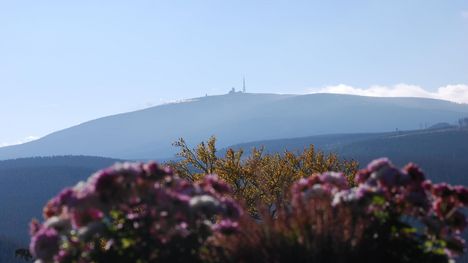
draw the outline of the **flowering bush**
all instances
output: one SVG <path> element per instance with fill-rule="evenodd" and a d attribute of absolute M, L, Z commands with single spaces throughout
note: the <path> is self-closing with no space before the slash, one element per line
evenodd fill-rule
<path fill-rule="evenodd" d="M 95 173 L 87 181 L 66 189 L 48 202 L 44 209 L 44 224 L 34 220 L 30 224 L 31 236 L 30 251 L 39 262 L 152 262 L 156 261 L 171 262 L 198 262 L 209 237 L 216 233 L 221 235 L 234 233 L 238 226 L 237 220 L 242 216 L 242 210 L 229 196 L 230 188 L 215 176 L 209 175 L 197 183 L 191 183 L 176 176 L 169 169 L 159 167 L 156 163 L 140 164 L 123 163 Z"/>
<path fill-rule="evenodd" d="M 230 188 L 213 175 L 207 175 L 200 182 L 192 183 L 180 178 L 167 168 L 162 168 L 155 163 L 141 164 L 119 164 L 96 173 L 85 182 L 64 190 L 44 207 L 44 222 L 32 221 L 30 250 L 39 262 L 377 262 L 447 262 L 464 252 L 465 244 L 460 235 L 468 223 L 462 211 L 468 204 L 468 189 L 464 187 L 430 183 L 416 165 L 410 164 L 400 170 L 395 167 L 386 159 L 380 159 L 371 163 L 354 177 L 354 186 L 350 185 L 349 179 L 343 173 L 327 172 L 300 179 L 293 184 L 289 199 L 275 207 L 278 212 L 274 215 L 266 208 L 260 220 L 249 217 L 231 197 Z"/>
<path fill-rule="evenodd" d="M 460 186 L 453 187 L 446 184 L 433 184 L 425 178 L 420 169 L 412 163 L 401 170 L 397 169 L 386 159 L 380 159 L 371 163 L 366 169 L 359 171 L 355 178 L 356 186 L 351 188 L 343 174 L 331 172 L 313 175 L 299 180 L 292 187 L 290 205 L 282 208 L 276 218 L 269 217 L 267 212 L 261 224 L 245 218 L 240 223 L 240 233 L 230 237 L 221 237 L 217 239 L 218 245 L 225 248 L 216 255 L 215 261 L 234 262 L 447 262 L 464 251 L 464 240 L 459 236 L 466 226 L 466 219 L 461 209 L 468 205 L 468 189 Z"/>
<path fill-rule="evenodd" d="M 460 235 L 465 228 L 467 221 L 462 210 L 468 206 L 468 189 L 462 186 L 451 186 L 444 183 L 434 184 L 426 179 L 422 171 L 415 164 L 409 164 L 401 170 L 394 167 L 387 158 L 374 161 L 368 165 L 367 169 L 361 170 L 356 177 L 357 187 L 337 193 L 331 205 L 337 206 L 341 205 L 357 207 L 354 213 L 359 213 L 364 217 L 368 217 L 370 221 L 369 231 L 364 242 L 367 247 L 371 246 L 378 252 L 384 246 L 389 246 L 386 252 L 388 257 L 399 258 L 406 257 L 413 261 L 419 257 L 421 261 L 429 262 L 431 261 L 442 262 L 460 255 L 464 252 L 465 242 Z M 394 249 L 400 247 L 399 251 Z"/>

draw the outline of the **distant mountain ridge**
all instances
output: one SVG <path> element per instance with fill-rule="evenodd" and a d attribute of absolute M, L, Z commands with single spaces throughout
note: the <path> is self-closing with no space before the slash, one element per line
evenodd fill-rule
<path fill-rule="evenodd" d="M 455 122 L 459 118 L 468 116 L 468 105 L 439 100 L 418 98 L 384 98 L 329 94 L 289 95 L 236 93 L 227 95 L 200 97 L 185 102 L 162 105 L 138 111 L 115 115 L 94 120 L 63 130 L 51 134 L 35 141 L 19 145 L 0 148 L 0 159 L 7 159 L 23 157 L 60 155 L 87 155 L 129 159 L 159 159 L 172 157 L 177 150 L 170 144 L 182 136 L 189 144 L 195 144 L 213 135 L 217 136 L 218 142 L 221 147 L 243 142 L 269 139 L 290 138 L 322 134 L 343 133 L 383 132 L 397 129 L 404 130 L 417 129 L 423 124 L 431 125 L 442 122 Z"/>
<path fill-rule="evenodd" d="M 251 142 L 234 145 L 230 148 L 238 149 L 243 148 L 247 153 L 254 147 L 258 148 L 263 147 L 267 153 L 281 153 L 286 150 L 293 151 L 300 151 L 312 144 L 317 149 L 338 154 L 340 158 L 357 160 L 362 168 L 373 159 L 381 157 L 389 157 L 396 165 L 401 166 L 411 162 L 418 164 L 426 173 L 430 179 L 438 182 L 445 181 L 454 184 L 468 185 L 468 130 L 461 130 L 457 128 L 444 128 L 440 129 L 432 129 L 379 133 L 357 134 L 344 134 L 326 135 Z"/>

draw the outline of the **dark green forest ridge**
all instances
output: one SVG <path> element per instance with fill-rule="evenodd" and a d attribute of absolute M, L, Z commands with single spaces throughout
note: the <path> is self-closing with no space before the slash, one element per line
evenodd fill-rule
<path fill-rule="evenodd" d="M 72 186 L 81 180 L 85 180 L 89 175 L 98 170 L 109 166 L 119 160 L 98 157 L 80 156 L 57 156 L 55 157 L 41 157 L 2 161 L 0 161 L 0 206 L 2 210 L 0 213 L 0 238 L 4 237 L 17 242 L 27 243 L 28 239 L 28 223 L 32 217 L 40 217 L 42 208 L 48 200 L 66 186 Z"/>
<path fill-rule="evenodd" d="M 324 151 L 337 153 L 341 158 L 357 160 L 361 164 L 366 164 L 377 157 L 388 157 L 396 164 L 400 166 L 410 162 L 419 164 L 429 177 L 436 182 L 446 181 L 455 184 L 468 184 L 468 129 L 452 128 L 430 129 L 381 133 L 357 134 L 340 134 L 315 136 L 287 139 L 258 141 L 235 145 L 231 147 L 235 149 L 241 148 L 247 151 L 254 147 L 264 147 L 266 152 L 282 152 L 286 149 L 290 151 L 300 150 L 311 144 Z"/>

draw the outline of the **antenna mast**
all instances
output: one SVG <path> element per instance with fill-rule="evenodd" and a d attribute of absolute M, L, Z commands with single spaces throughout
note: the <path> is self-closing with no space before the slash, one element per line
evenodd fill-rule
<path fill-rule="evenodd" d="M 243 93 L 246 93 L 246 86 L 245 81 L 245 77 L 243 77 Z"/>

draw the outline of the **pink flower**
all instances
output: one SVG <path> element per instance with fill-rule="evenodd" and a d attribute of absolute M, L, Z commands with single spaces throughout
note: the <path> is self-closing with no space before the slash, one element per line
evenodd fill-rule
<path fill-rule="evenodd" d="M 456 211 L 450 216 L 448 220 L 451 226 L 455 229 L 460 232 L 464 230 L 465 229 L 467 225 L 467 221 L 465 216 L 462 212 Z"/>
<path fill-rule="evenodd" d="M 433 186 L 432 182 L 430 180 L 426 180 L 424 181 L 423 181 L 421 185 L 424 190 L 427 191 L 432 192 Z"/>
<path fill-rule="evenodd" d="M 460 186 L 455 186 L 454 189 L 456 193 L 457 197 L 460 203 L 467 207 L 468 203 L 468 189 L 466 187 Z"/>
<path fill-rule="evenodd" d="M 103 218 L 104 214 L 100 210 L 93 208 L 89 208 L 84 210 L 75 209 L 72 213 L 72 219 L 71 221 L 74 228 L 78 228 L 86 225 L 94 221 L 97 221 Z"/>
<path fill-rule="evenodd" d="M 189 203 L 189 204 L 191 208 L 194 213 L 207 215 L 209 217 L 214 214 L 218 212 L 220 208 L 220 204 L 218 200 L 217 200 L 213 197 L 209 195 L 199 195 L 201 196 L 196 196 L 192 197 Z"/>
<path fill-rule="evenodd" d="M 239 231 L 239 223 L 228 219 L 227 220 L 223 220 L 213 226 L 213 231 L 216 231 L 226 235 L 230 235 Z"/>
<path fill-rule="evenodd" d="M 410 176 L 412 182 L 419 183 L 419 184 L 423 183 L 426 179 L 424 174 L 420 168 L 415 164 L 413 163 L 409 163 L 411 164 L 406 165 L 403 170 Z"/>
<path fill-rule="evenodd" d="M 323 183 L 328 184 L 330 184 L 337 187 L 341 189 L 347 188 L 348 187 L 348 183 L 343 173 L 331 172 L 327 172 L 320 175 L 320 179 Z"/>
<path fill-rule="evenodd" d="M 72 188 L 64 188 L 59 194 L 57 198 L 58 198 L 58 203 L 61 205 L 71 206 L 75 205 L 77 200 L 76 199 L 74 191 Z"/>
<path fill-rule="evenodd" d="M 41 226 L 38 220 L 34 219 L 30 222 L 29 227 L 29 232 L 31 236 L 33 236 L 40 230 Z"/>
<path fill-rule="evenodd" d="M 224 215 L 232 219 L 237 219 L 241 217 L 243 213 L 242 209 L 237 202 L 236 202 L 232 199 L 226 199 L 225 197 L 221 203 L 222 206 L 224 211 Z"/>
<path fill-rule="evenodd" d="M 52 259 L 59 249 L 59 235 L 55 229 L 47 228 L 41 228 L 33 237 L 32 235 L 30 246 L 30 251 L 32 255 L 39 259 L 47 261 Z"/>
<path fill-rule="evenodd" d="M 361 184 L 367 181 L 371 174 L 371 172 L 369 170 L 365 169 L 358 171 L 355 177 L 355 183 L 357 184 Z"/>
<path fill-rule="evenodd" d="M 377 169 L 371 174 L 371 178 L 377 180 L 378 183 L 384 187 L 391 188 L 398 186 L 399 186 L 400 181 L 405 181 L 401 179 L 406 175 L 403 174 L 397 169 L 389 164 L 389 162 L 386 166 L 384 163 L 381 163 L 378 169 Z"/>
<path fill-rule="evenodd" d="M 50 218 L 50 217 L 59 215 L 61 212 L 62 208 L 60 205 L 59 199 L 56 197 L 55 197 L 50 200 L 47 203 L 44 207 L 43 210 L 43 215 L 45 219 Z"/>
<path fill-rule="evenodd" d="M 462 255 L 465 249 L 465 244 L 466 244 L 465 240 L 458 236 L 453 236 L 446 240 L 447 243 L 447 247 L 446 252 L 451 258 Z"/>
<path fill-rule="evenodd" d="M 148 176 L 155 177 L 155 179 L 161 179 L 165 176 L 167 175 L 171 176 L 173 175 L 173 171 L 168 167 L 161 167 L 155 162 L 150 162 L 148 163 L 143 165 L 143 169 Z"/>
<path fill-rule="evenodd" d="M 230 187 L 225 183 L 220 181 L 217 175 L 206 175 L 203 180 L 202 187 L 210 187 L 214 189 L 217 192 L 221 194 L 224 194 L 232 192 L 231 191 Z"/>
<path fill-rule="evenodd" d="M 432 191 L 434 195 L 440 197 L 445 198 L 450 196 L 451 194 L 452 196 L 453 191 L 452 187 L 445 183 L 439 183 L 441 184 L 437 184 L 433 185 Z"/>
<path fill-rule="evenodd" d="M 371 172 L 371 173 L 379 170 L 384 167 L 393 167 L 393 165 L 388 158 L 381 158 L 379 159 L 373 160 L 372 162 L 368 164 L 367 169 L 367 170 Z"/>

